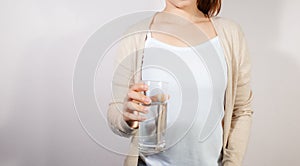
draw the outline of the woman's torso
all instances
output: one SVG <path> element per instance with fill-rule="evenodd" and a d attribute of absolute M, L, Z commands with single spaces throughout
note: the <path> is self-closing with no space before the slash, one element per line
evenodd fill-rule
<path fill-rule="evenodd" d="M 217 36 L 209 40 L 194 47 L 196 49 L 191 49 L 191 47 L 182 47 L 170 45 L 151 37 L 151 33 L 149 33 L 145 45 L 146 49 L 144 51 L 142 79 L 168 81 L 170 85 L 171 98 L 168 105 L 167 126 L 168 127 L 166 137 L 167 141 L 172 142 L 166 151 L 154 155 L 148 156 L 141 155 L 148 165 L 218 165 L 220 161 L 222 145 L 222 127 L 221 120 L 224 114 L 224 97 L 227 80 L 227 71 L 225 58 Z M 169 69 L 165 71 L 165 66 L 155 66 L 155 56 L 163 60 L 163 55 L 159 55 L 159 49 L 156 55 L 148 48 L 160 48 L 172 52 L 176 58 L 181 60 L 182 64 L 187 66 L 191 72 L 186 74 L 194 77 L 197 88 L 199 106 L 197 110 L 181 110 L 181 104 L 191 99 L 181 99 L 180 85 L 176 79 L 176 72 L 171 73 L 173 68 L 176 71 L 180 66 L 174 66 L 170 68 L 171 58 L 168 62 Z M 188 114 L 193 114 L 194 119 L 183 119 L 178 115 L 184 111 Z M 182 125 L 189 126 L 189 130 L 185 132 L 175 131 L 171 127 L 179 129 Z M 210 131 L 204 131 L 204 125 L 215 125 L 214 130 Z M 212 123 L 206 123 L 208 119 Z M 169 135 L 167 133 L 173 133 Z"/>

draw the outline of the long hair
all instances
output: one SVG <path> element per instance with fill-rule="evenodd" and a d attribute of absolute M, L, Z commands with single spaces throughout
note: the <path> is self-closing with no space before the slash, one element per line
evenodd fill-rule
<path fill-rule="evenodd" d="M 218 15 L 221 9 L 221 0 L 197 0 L 197 8 L 202 12 L 203 12 L 206 17 L 209 17 Z"/>

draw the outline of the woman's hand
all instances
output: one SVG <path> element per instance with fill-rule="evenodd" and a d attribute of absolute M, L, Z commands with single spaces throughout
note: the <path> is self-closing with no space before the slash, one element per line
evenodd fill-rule
<path fill-rule="evenodd" d="M 147 106 L 143 106 L 142 104 L 146 104 L 146 105 L 151 103 L 151 99 L 140 92 L 149 90 L 148 89 L 148 85 L 147 85 L 143 83 L 136 83 L 130 88 L 127 94 L 127 98 L 128 98 L 127 102 L 124 103 L 124 107 L 123 118 L 127 123 L 130 127 L 135 128 L 139 127 L 138 126 L 138 122 L 144 121 L 146 119 L 145 117 L 140 115 L 139 113 L 148 113 L 148 111 Z"/>

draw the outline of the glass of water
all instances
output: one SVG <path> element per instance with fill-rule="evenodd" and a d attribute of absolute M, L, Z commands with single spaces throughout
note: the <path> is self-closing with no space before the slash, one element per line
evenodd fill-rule
<path fill-rule="evenodd" d="M 167 115 L 167 104 L 169 97 L 167 90 L 168 90 L 168 83 L 163 81 L 143 80 L 141 81 L 148 85 L 148 90 L 143 92 L 145 96 L 150 97 L 151 103 L 147 105 L 143 104 L 143 105 L 148 107 L 149 112 L 145 114 L 141 113 L 147 119 L 139 123 L 139 151 L 145 154 L 150 154 L 157 153 L 164 150 L 166 144 L 165 140 L 165 136 Z"/>

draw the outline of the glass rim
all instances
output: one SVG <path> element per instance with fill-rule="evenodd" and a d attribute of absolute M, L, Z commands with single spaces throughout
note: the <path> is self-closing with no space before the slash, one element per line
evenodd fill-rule
<path fill-rule="evenodd" d="M 147 82 L 160 83 L 168 84 L 170 83 L 165 81 L 151 80 L 140 80 L 140 82 Z"/>

